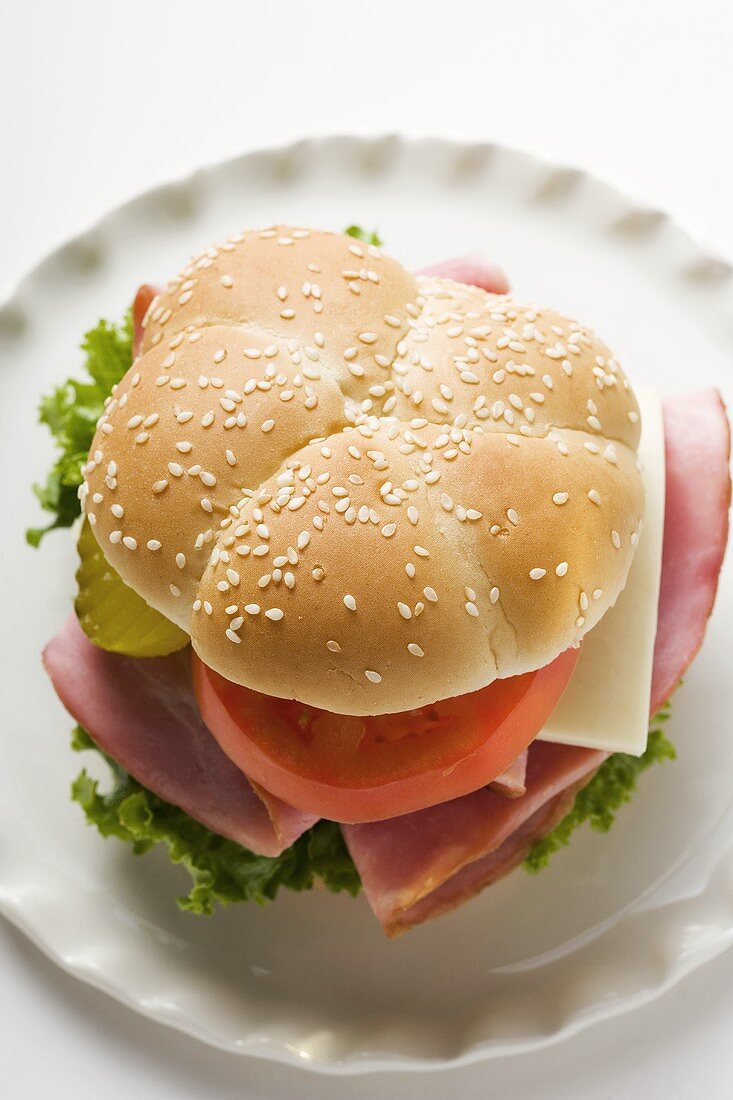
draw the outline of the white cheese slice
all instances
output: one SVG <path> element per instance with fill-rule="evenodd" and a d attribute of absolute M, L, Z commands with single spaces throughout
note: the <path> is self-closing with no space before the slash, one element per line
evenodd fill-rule
<path fill-rule="evenodd" d="M 646 496 L 643 526 L 626 585 L 615 605 L 583 640 L 576 670 L 558 705 L 539 736 L 543 740 L 565 744 L 640 755 L 645 751 L 648 733 L 650 692 L 661 572 L 665 495 L 665 468 L 664 435 L 661 402 L 658 391 L 653 387 L 639 387 L 634 390 L 640 405 L 642 430 L 639 455 Z"/>

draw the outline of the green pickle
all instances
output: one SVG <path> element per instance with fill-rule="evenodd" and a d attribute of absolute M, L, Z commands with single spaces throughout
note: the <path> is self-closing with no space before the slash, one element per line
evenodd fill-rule
<path fill-rule="evenodd" d="M 78 591 L 75 603 L 76 614 L 85 633 L 94 644 L 108 651 L 136 657 L 165 656 L 186 646 L 191 639 L 184 631 L 146 603 L 135 591 L 125 584 L 103 555 L 89 524 L 85 518 L 77 545 L 80 561 L 76 576 Z"/>

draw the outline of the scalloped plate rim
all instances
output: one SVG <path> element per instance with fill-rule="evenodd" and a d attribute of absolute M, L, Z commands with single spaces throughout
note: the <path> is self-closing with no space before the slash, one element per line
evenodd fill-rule
<path fill-rule="evenodd" d="M 247 1037 L 235 1041 L 218 1032 L 208 1032 L 179 1007 L 168 1012 L 142 1003 L 141 995 L 111 975 L 74 960 L 54 946 L 52 940 L 34 920 L 33 910 L 6 888 L 6 875 L 0 870 L 0 912 L 46 956 L 68 974 L 105 993 L 136 1012 L 215 1047 L 324 1074 L 343 1075 L 402 1070 L 425 1072 L 461 1066 L 549 1047 L 580 1032 L 600 1020 L 615 1017 L 655 1000 L 695 969 L 725 951 L 733 942 L 733 904 L 728 927 L 722 928 L 701 947 L 675 958 L 659 983 L 607 1001 L 590 1004 L 546 1034 L 514 1039 L 490 1039 L 473 1043 L 453 1057 L 435 1059 L 362 1048 L 337 1059 L 313 1055 L 279 1038 Z M 172 177 L 128 199 L 103 213 L 97 220 L 65 238 L 29 268 L 0 303 L 0 311 L 11 309 L 32 291 L 34 281 L 69 248 L 78 245 L 141 202 L 163 196 L 170 188 L 188 187 L 198 179 L 213 177 L 220 171 L 260 156 L 267 158 L 283 157 L 298 146 L 319 149 L 339 141 L 363 150 L 389 141 L 409 150 L 417 146 L 442 146 L 456 153 L 476 149 L 510 154 L 548 172 L 570 172 L 606 189 L 608 194 L 629 204 L 636 212 L 661 214 L 699 251 L 699 260 L 721 265 L 729 276 L 732 270 L 729 261 L 707 245 L 699 235 L 689 233 L 673 216 L 623 190 L 596 173 L 565 162 L 555 162 L 533 152 L 494 141 L 459 139 L 437 133 L 323 133 L 252 149 L 232 157 L 221 158 L 176 178 Z M 709 888 L 714 871 L 732 851 L 728 847 L 710 869 L 703 890 Z M 41 856 L 33 855 L 37 863 L 42 863 Z M 669 878 L 679 869 L 671 868 Z M 670 900 L 664 908 L 677 904 Z"/>

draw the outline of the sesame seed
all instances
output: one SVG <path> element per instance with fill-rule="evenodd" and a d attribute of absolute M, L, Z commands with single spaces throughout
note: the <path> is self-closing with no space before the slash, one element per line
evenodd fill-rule
<path fill-rule="evenodd" d="M 147 549 L 151 551 L 156 551 L 161 549 L 161 544 L 160 540 L 152 539 L 147 542 Z"/>
<path fill-rule="evenodd" d="M 500 595 L 500 591 L 498 587 L 495 586 L 491 589 L 489 598 L 491 603 L 494 604 L 498 601 Z"/>
<path fill-rule="evenodd" d="M 371 682 L 377 684 L 381 682 L 382 678 L 380 674 L 375 671 L 371 670 L 365 670 L 365 677 Z"/>
<path fill-rule="evenodd" d="M 538 580 L 543 578 L 546 574 L 546 570 L 542 568 L 537 567 L 530 570 L 529 575 L 532 580 Z"/>
<path fill-rule="evenodd" d="M 260 612 L 260 606 L 255 603 L 250 603 L 246 605 L 244 609 L 247 614 L 251 616 L 257 616 Z"/>
<path fill-rule="evenodd" d="M 186 556 L 182 552 L 178 552 L 176 556 L 176 564 L 180 570 L 186 567 Z"/>
<path fill-rule="evenodd" d="M 332 640 L 328 640 L 326 645 L 329 650 L 334 653 L 341 653 L 341 647 L 338 642 Z"/>
<path fill-rule="evenodd" d="M 566 575 L 568 571 L 568 563 L 565 561 L 559 563 L 556 567 L 555 572 L 558 577 L 562 577 Z"/>
<path fill-rule="evenodd" d="M 261 430 L 265 433 L 270 432 L 275 426 L 275 419 L 266 419 L 261 425 Z"/>
<path fill-rule="evenodd" d="M 226 631 L 226 637 L 232 642 L 236 644 L 240 644 L 241 640 L 239 636 L 229 627 Z"/>
<path fill-rule="evenodd" d="M 347 609 L 354 611 L 356 610 L 356 602 L 353 596 L 348 594 L 343 597 L 343 602 Z"/>
<path fill-rule="evenodd" d="M 430 602 L 438 602 L 438 596 L 434 589 L 430 586 L 423 589 L 423 593 L 426 599 Z"/>
<path fill-rule="evenodd" d="M 596 505 L 599 506 L 602 504 L 600 495 L 596 489 L 592 489 L 587 492 L 588 499 Z"/>
<path fill-rule="evenodd" d="M 136 539 L 131 536 L 125 536 L 122 538 L 122 542 L 125 547 L 130 550 L 136 550 L 138 545 Z"/>
<path fill-rule="evenodd" d="M 284 613 L 281 609 L 277 608 L 271 608 L 265 611 L 265 617 L 272 621 L 279 621 L 283 619 Z"/>
<path fill-rule="evenodd" d="M 412 618 L 412 611 L 410 607 L 404 603 L 398 602 L 397 606 L 400 614 L 404 619 L 408 620 Z"/>
<path fill-rule="evenodd" d="M 410 654 L 417 657 L 424 657 L 424 650 L 416 643 L 410 643 L 407 645 L 407 649 Z"/>
<path fill-rule="evenodd" d="M 220 284 L 225 288 L 229 289 L 233 287 L 234 283 L 232 277 L 228 275 L 222 275 L 220 279 Z"/>
<path fill-rule="evenodd" d="M 506 513 L 508 519 L 514 526 L 518 525 L 519 521 L 519 517 L 517 511 L 513 508 L 509 508 Z"/>
<path fill-rule="evenodd" d="M 621 539 L 619 533 L 615 530 L 611 530 L 611 540 L 612 544 L 616 549 L 620 549 L 621 545 Z"/>
<path fill-rule="evenodd" d="M 470 616 L 475 617 L 479 617 L 479 612 L 477 606 L 471 601 L 465 602 L 465 609 Z"/>
<path fill-rule="evenodd" d="M 556 505 L 560 506 L 566 503 L 569 498 L 569 494 L 566 492 L 558 492 L 553 495 L 553 501 Z"/>

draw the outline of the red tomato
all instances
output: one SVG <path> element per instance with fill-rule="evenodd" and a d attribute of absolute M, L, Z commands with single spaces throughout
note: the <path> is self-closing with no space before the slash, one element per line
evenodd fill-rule
<path fill-rule="evenodd" d="M 574 670 L 579 650 L 568 650 L 542 669 L 515 677 L 495 681 L 484 689 L 410 711 L 366 717 L 336 714 L 293 701 L 267 696 L 228 681 L 194 656 L 194 682 L 202 717 L 225 752 L 247 776 L 292 806 L 338 822 L 355 823 L 389 818 L 452 799 L 489 784 L 532 742 L 557 704 Z"/>
<path fill-rule="evenodd" d="M 138 289 L 133 305 L 133 357 L 139 354 L 143 336 L 143 329 L 142 322 L 152 301 L 157 294 L 161 293 L 162 288 L 151 284 L 143 284 Z"/>

